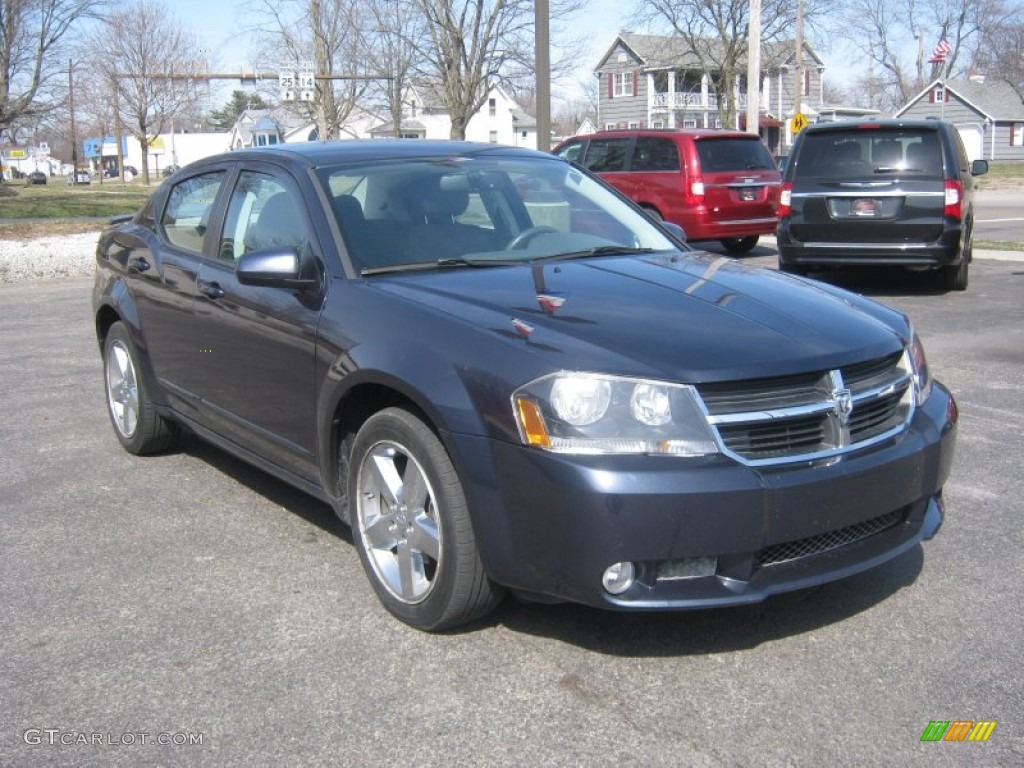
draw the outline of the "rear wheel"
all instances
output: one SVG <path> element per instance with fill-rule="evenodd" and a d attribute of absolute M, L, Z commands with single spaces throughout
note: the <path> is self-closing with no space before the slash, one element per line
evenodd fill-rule
<path fill-rule="evenodd" d="M 644 205 L 646 206 L 642 206 L 644 213 L 653 220 L 658 223 L 660 223 L 664 220 L 663 217 L 657 209 L 648 205 Z"/>
<path fill-rule="evenodd" d="M 125 326 L 120 322 L 116 322 L 109 328 L 104 344 L 104 365 L 108 410 L 115 433 L 122 445 L 128 452 L 138 455 L 154 453 L 173 447 L 178 442 L 179 430 L 175 424 L 164 419 L 156 410 L 138 370 L 138 354 Z"/>
<path fill-rule="evenodd" d="M 348 468 L 349 509 L 353 511 L 353 537 L 365 571 L 379 599 L 392 614 L 410 626 L 434 632 L 473 621 L 494 609 L 503 592 L 489 581 L 479 556 L 460 479 L 443 445 L 429 427 L 415 415 L 401 408 L 388 408 L 370 417 L 356 435 Z"/>
<path fill-rule="evenodd" d="M 962 291 L 968 289 L 969 279 L 969 265 L 972 255 L 972 239 L 969 235 L 967 241 L 962 251 L 960 263 L 956 265 L 947 266 L 942 268 L 941 273 L 942 284 L 946 290 L 955 291 Z"/>
<path fill-rule="evenodd" d="M 729 253 L 735 255 L 741 255 L 750 252 L 757 244 L 759 240 L 759 236 L 750 236 L 739 238 L 723 238 L 720 242 Z"/>

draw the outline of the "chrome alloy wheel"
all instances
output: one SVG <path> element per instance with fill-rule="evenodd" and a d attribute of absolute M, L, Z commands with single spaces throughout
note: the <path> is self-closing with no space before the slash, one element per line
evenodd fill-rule
<path fill-rule="evenodd" d="M 422 467 L 408 449 L 392 440 L 376 443 L 366 454 L 358 470 L 357 503 L 358 532 L 378 581 L 398 600 L 407 604 L 420 603 L 431 593 L 443 554 L 443 545 L 436 506 L 436 496 Z"/>
<path fill-rule="evenodd" d="M 106 373 L 108 404 L 116 429 L 125 438 L 132 438 L 136 432 L 139 416 L 139 393 L 135 368 L 130 353 L 122 341 L 116 340 L 110 345 L 106 362 Z"/>

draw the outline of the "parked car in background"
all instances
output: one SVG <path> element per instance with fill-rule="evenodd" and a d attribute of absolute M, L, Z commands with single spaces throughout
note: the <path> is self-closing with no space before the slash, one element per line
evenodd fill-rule
<path fill-rule="evenodd" d="M 87 185 L 91 184 L 91 176 L 88 170 L 84 169 L 77 169 L 68 175 L 67 180 L 67 185 Z"/>
<path fill-rule="evenodd" d="M 756 246 L 759 236 L 775 233 L 781 176 L 768 149 L 756 135 L 733 131 L 685 129 L 681 130 L 651 130 L 610 131 L 567 139 L 554 148 L 554 154 L 578 164 L 596 173 L 655 217 L 681 225 L 689 241 L 719 240 L 730 253 L 744 254 Z"/>
<path fill-rule="evenodd" d="M 820 268 L 858 266 L 895 266 L 934 271 L 948 290 L 963 290 L 968 287 L 974 217 L 974 177 L 988 172 L 986 160 L 969 162 L 957 128 L 940 120 L 903 120 L 899 119 L 821 123 L 804 128 L 795 143 L 782 186 L 782 212 L 778 229 L 779 269 L 799 274 Z"/>
<path fill-rule="evenodd" d="M 26 179 L 26 183 L 30 185 L 46 185 L 48 181 L 47 173 L 37 170 L 27 174 Z"/>
<path fill-rule="evenodd" d="M 162 174 L 164 177 L 168 177 L 172 175 L 179 170 L 180 170 L 180 166 L 175 164 L 169 164 L 162 169 Z"/>
<path fill-rule="evenodd" d="M 351 531 L 366 574 L 382 604 L 404 623 L 432 631 L 483 617 L 508 589 L 527 600 L 569 601 L 618 610 L 676 610 L 744 604 L 862 572 L 934 536 L 943 521 L 942 491 L 953 461 L 957 411 L 952 395 L 932 378 L 919 340 L 905 315 L 856 295 L 691 249 L 592 174 L 549 154 L 488 144 L 416 141 L 341 141 L 242 150 L 198 161 L 163 183 L 139 213 L 105 230 L 97 243 L 93 314 L 112 429 L 127 452 L 143 454 L 170 449 L 184 428 L 330 504 Z"/>
<path fill-rule="evenodd" d="M 111 166 L 106 169 L 104 175 L 108 178 L 117 178 L 121 175 L 116 166 Z M 124 166 L 125 171 L 133 176 L 138 176 L 139 173 L 136 167 L 129 165 Z"/>

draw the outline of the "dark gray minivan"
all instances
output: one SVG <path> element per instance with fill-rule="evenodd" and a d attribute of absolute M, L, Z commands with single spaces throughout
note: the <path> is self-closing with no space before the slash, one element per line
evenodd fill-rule
<path fill-rule="evenodd" d="M 902 120 L 843 121 L 811 125 L 799 134 L 782 182 L 778 231 L 779 266 L 782 271 L 806 274 L 811 268 L 886 265 L 937 270 L 947 290 L 967 289 L 973 225 L 974 177 L 988 171 L 986 160 L 969 161 L 956 127 L 940 120 Z"/>

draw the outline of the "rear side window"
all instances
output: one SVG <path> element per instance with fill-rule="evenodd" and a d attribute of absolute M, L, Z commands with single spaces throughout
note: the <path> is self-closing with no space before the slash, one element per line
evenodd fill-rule
<path fill-rule="evenodd" d="M 624 170 L 630 138 L 610 138 L 608 139 L 594 139 L 590 141 L 586 154 L 584 162 L 585 167 L 594 172 L 615 172 Z"/>
<path fill-rule="evenodd" d="M 775 167 L 767 147 L 756 137 L 746 139 L 738 138 L 718 138 L 702 139 L 695 142 L 702 172 L 707 173 L 771 169 Z"/>
<path fill-rule="evenodd" d="M 201 254 L 203 250 L 203 241 L 208 228 L 215 199 L 224 177 L 223 170 L 183 179 L 172 187 L 161 220 L 161 228 L 164 235 L 170 243 L 186 251 L 196 254 Z"/>
<path fill-rule="evenodd" d="M 942 177 L 942 158 L 937 132 L 914 129 L 883 130 L 809 133 L 804 138 L 795 173 L 807 177 L 839 179 L 851 176 L 891 176 Z"/>
<path fill-rule="evenodd" d="M 636 141 L 630 167 L 632 171 L 678 171 L 680 167 L 678 150 L 675 142 L 669 139 L 654 137 L 639 137 Z"/>

